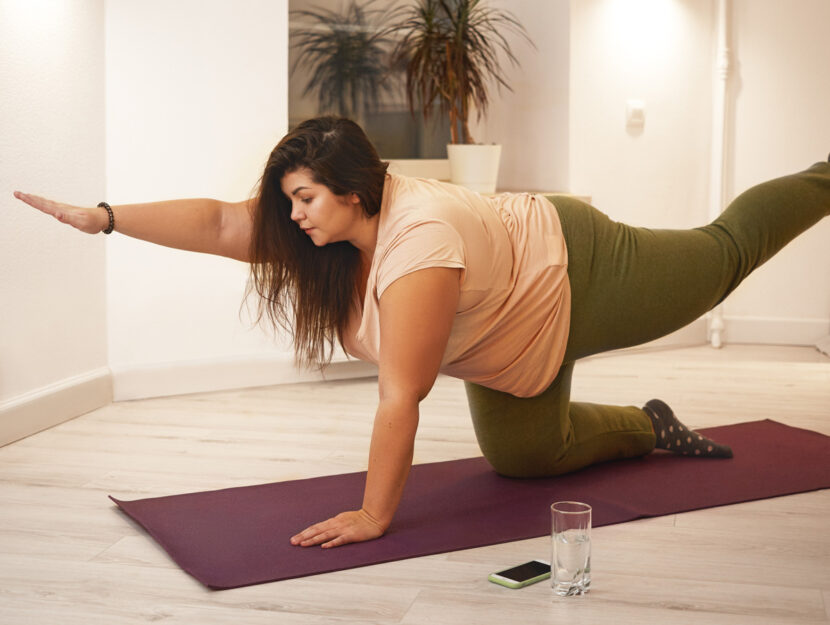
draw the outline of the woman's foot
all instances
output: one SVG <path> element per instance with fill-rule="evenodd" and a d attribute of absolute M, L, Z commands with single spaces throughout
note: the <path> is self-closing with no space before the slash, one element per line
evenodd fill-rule
<path fill-rule="evenodd" d="M 676 417 L 670 407 L 659 399 L 652 399 L 642 408 L 651 419 L 656 437 L 656 447 L 680 454 L 707 457 L 731 458 L 733 454 L 731 448 L 726 445 L 719 444 L 684 426 Z"/>

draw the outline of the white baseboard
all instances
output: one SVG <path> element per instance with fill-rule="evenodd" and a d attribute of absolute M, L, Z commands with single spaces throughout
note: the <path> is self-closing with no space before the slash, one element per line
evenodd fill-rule
<path fill-rule="evenodd" d="M 220 359 L 189 361 L 122 367 L 113 367 L 113 399 L 119 401 L 252 387 L 313 381 L 344 379 L 377 376 L 377 366 L 357 360 L 346 361 L 345 357 L 334 360 L 324 372 L 298 370 L 293 363 L 293 356 L 290 352 L 266 356 L 248 356 Z"/>
<path fill-rule="evenodd" d="M 106 405 L 112 401 L 112 378 L 109 368 L 103 367 L 23 394 L 0 403 L 0 446 L 10 443 L 59 424 Z"/>
<path fill-rule="evenodd" d="M 724 316 L 724 327 L 723 340 L 724 344 L 788 345 L 796 346 L 816 346 L 830 329 L 830 319 L 798 318 L 779 318 L 736 316 Z M 618 351 L 634 351 L 647 349 L 679 347 L 689 345 L 703 344 L 708 343 L 707 316 L 704 316 L 676 332 L 646 344 Z M 825 347 L 830 346 L 830 339 L 825 339 Z"/>
<path fill-rule="evenodd" d="M 723 336 L 724 343 L 749 344 L 815 346 L 817 341 L 830 330 L 830 319 L 804 318 L 774 318 L 725 315 L 724 319 L 725 329 Z"/>

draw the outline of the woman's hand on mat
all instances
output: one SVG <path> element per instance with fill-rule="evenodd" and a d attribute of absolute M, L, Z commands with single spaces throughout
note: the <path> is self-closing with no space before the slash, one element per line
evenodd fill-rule
<path fill-rule="evenodd" d="M 336 547 L 350 543 L 368 541 L 379 537 L 383 535 L 385 528 L 365 510 L 343 512 L 328 520 L 314 525 L 294 536 L 290 540 L 291 544 L 306 547 L 320 544 L 324 548 Z"/>
<path fill-rule="evenodd" d="M 54 201 L 38 196 L 15 191 L 14 196 L 18 199 L 66 224 L 70 225 L 83 232 L 90 234 L 96 234 L 108 227 L 108 217 L 104 208 L 84 208 Z"/>

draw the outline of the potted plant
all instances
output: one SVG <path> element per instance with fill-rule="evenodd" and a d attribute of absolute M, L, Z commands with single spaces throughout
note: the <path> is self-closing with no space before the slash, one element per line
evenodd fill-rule
<path fill-rule="evenodd" d="M 510 12 L 489 7 L 481 0 L 417 0 L 415 5 L 404 9 L 401 14 L 402 21 L 389 29 L 401 38 L 392 53 L 393 64 L 404 68 L 406 75 L 406 91 L 411 113 L 415 113 L 416 102 L 424 119 L 428 120 L 433 112 L 433 104 L 437 99 L 441 113 L 449 116 L 452 143 L 448 147 L 452 182 L 483 192 L 495 192 L 501 145 L 477 145 L 470 132 L 469 123 L 471 112 L 474 107 L 479 121 L 485 113 L 489 103 L 488 89 L 494 84 L 511 90 L 504 76 L 499 55 L 500 51 L 515 66 L 517 61 L 504 34 L 513 31 L 533 46 L 524 28 Z"/>
<path fill-rule="evenodd" d="M 291 11 L 292 18 L 303 23 L 305 27 L 293 30 L 294 46 L 300 51 L 292 67 L 292 73 L 301 67 L 309 73 L 303 95 L 317 94 L 319 113 L 329 112 L 353 119 L 362 125 L 366 111 L 377 109 L 380 91 L 388 91 L 392 88 L 387 80 L 389 69 L 389 51 L 392 45 L 388 29 L 382 25 L 389 20 L 390 10 L 371 8 L 376 0 L 361 3 L 351 0 L 342 13 L 319 7 Z"/>

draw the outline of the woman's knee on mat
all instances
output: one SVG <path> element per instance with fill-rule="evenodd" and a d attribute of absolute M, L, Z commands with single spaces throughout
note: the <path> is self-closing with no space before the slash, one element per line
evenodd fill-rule
<path fill-rule="evenodd" d="M 472 383 L 465 382 L 471 417 L 478 442 L 484 456 L 498 473 L 512 477 L 535 477 L 553 474 L 554 466 L 573 443 L 573 432 L 568 416 L 570 374 L 573 363 L 564 366 L 556 381 L 541 395 L 530 398 L 520 398 Z"/>

